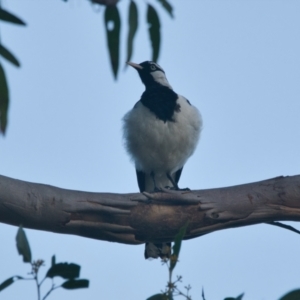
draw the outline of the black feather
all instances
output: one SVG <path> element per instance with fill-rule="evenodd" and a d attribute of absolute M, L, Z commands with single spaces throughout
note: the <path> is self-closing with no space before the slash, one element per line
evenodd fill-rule
<path fill-rule="evenodd" d="M 180 112 L 180 106 L 177 102 L 178 96 L 175 92 L 168 87 L 157 84 L 152 86 L 151 88 L 147 88 L 143 94 L 140 101 L 152 112 L 154 113 L 157 118 L 165 122 L 168 121 L 174 121 L 173 116 L 175 112 Z"/>
<path fill-rule="evenodd" d="M 176 183 L 178 184 L 179 180 L 180 179 L 183 168 L 182 166 L 182 168 L 176 171 L 175 173 L 175 177 L 174 178 Z"/>
<path fill-rule="evenodd" d="M 137 179 L 138 183 L 139 189 L 141 193 L 145 191 L 145 176 L 146 176 L 144 172 L 142 171 L 136 170 Z"/>

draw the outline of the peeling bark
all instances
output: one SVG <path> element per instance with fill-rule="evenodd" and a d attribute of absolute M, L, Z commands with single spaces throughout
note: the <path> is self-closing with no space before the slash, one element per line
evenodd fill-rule
<path fill-rule="evenodd" d="M 174 237 L 182 226 L 188 223 L 188 227 L 185 239 L 190 239 L 218 230 L 274 221 L 300 221 L 300 175 L 288 177 L 280 177 L 253 183 L 229 187 L 203 190 L 183 191 L 164 190 L 164 192 L 151 194 L 147 193 L 118 194 L 112 193 L 96 193 L 68 190 L 46 185 L 27 182 L 0 176 L 0 222 L 23 227 L 65 234 L 72 234 L 102 240 L 130 244 L 140 244 L 146 241 L 172 241 Z"/>

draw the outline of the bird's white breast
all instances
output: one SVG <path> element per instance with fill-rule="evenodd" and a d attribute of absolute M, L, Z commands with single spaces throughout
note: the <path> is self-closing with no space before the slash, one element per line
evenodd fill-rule
<path fill-rule="evenodd" d="M 179 96 L 177 102 L 180 106 L 180 111 L 174 112 L 173 121 L 169 121 L 165 122 L 157 118 L 153 112 L 152 112 L 139 101 L 134 108 L 125 115 L 123 119 L 124 123 L 124 137 L 125 147 L 135 163 L 137 169 L 143 171 L 147 174 L 153 172 L 158 176 L 164 175 L 168 173 L 172 174 L 181 168 L 185 164 L 187 160 L 193 153 L 198 142 L 202 126 L 202 119 L 200 113 L 194 106 L 190 105 L 184 97 Z"/>

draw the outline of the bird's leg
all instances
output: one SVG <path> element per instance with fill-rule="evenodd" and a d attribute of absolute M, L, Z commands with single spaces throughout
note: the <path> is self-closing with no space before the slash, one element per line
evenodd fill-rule
<path fill-rule="evenodd" d="M 152 171 L 150 174 L 151 177 L 153 181 L 154 187 L 154 192 L 161 192 L 161 189 L 158 188 L 156 184 L 155 175 L 156 174 Z"/>
<path fill-rule="evenodd" d="M 178 184 L 177 184 L 169 173 L 166 173 L 167 178 L 171 181 L 172 184 L 174 189 L 177 190 L 179 190 Z"/>
<path fill-rule="evenodd" d="M 172 189 L 179 191 L 188 191 L 191 189 L 187 188 L 180 189 L 178 185 L 169 173 L 166 173 L 167 178 L 170 180 L 173 185 L 173 188 Z"/>

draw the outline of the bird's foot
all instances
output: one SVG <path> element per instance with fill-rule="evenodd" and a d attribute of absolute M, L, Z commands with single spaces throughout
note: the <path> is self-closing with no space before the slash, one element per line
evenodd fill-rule
<path fill-rule="evenodd" d="M 155 187 L 152 192 L 147 192 L 145 191 L 141 193 L 147 197 L 146 203 L 149 204 L 158 197 L 156 195 L 159 193 L 166 193 L 167 191 L 166 189 L 162 188 Z"/>
<path fill-rule="evenodd" d="M 180 188 L 177 190 L 182 191 L 191 191 L 191 189 L 187 187 L 185 188 Z"/>
<path fill-rule="evenodd" d="M 169 186 L 165 186 L 164 189 L 171 190 L 177 190 L 173 187 Z"/>
<path fill-rule="evenodd" d="M 175 191 L 190 191 L 190 189 L 188 188 L 180 188 L 177 186 L 178 187 L 174 187 L 166 186 L 164 189 Z"/>
<path fill-rule="evenodd" d="M 161 188 L 159 188 L 155 186 L 153 192 L 152 193 L 164 192 L 163 191 L 163 189 Z"/>

